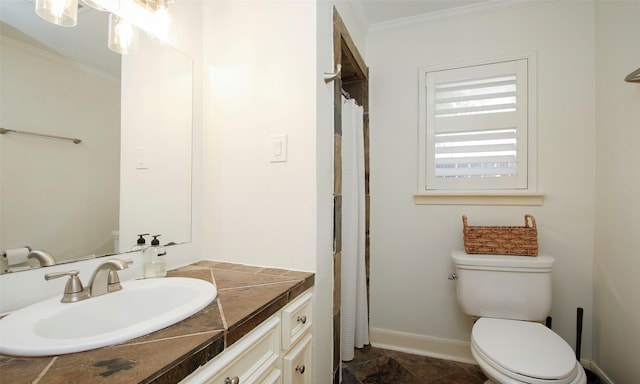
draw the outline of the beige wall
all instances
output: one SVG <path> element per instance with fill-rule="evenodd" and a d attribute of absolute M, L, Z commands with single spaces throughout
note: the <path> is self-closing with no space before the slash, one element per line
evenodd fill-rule
<path fill-rule="evenodd" d="M 529 2 L 501 10 L 493 10 L 371 30 L 367 42 L 367 60 L 370 67 L 371 187 L 371 326 L 374 331 L 403 332 L 408 339 L 468 341 L 472 323 L 459 309 L 456 301 L 455 284 L 446 278 L 454 269 L 450 259 L 451 250 L 462 248 L 462 215 L 466 214 L 475 225 L 522 225 L 524 213 L 534 214 L 538 224 L 540 252 L 556 257 L 553 275 L 553 328 L 573 347 L 575 340 L 576 307 L 585 308 L 583 357 L 591 357 L 594 211 L 595 190 L 594 49 L 594 12 L 592 2 Z M 496 57 L 531 53 L 537 53 L 537 101 L 538 187 L 544 198 L 543 206 L 450 206 L 416 205 L 413 198 L 417 190 L 418 68 L 434 65 L 455 64 Z"/>
<path fill-rule="evenodd" d="M 628 1 L 604 2 L 597 2 L 596 12 L 596 213 L 594 283 L 593 360 L 616 384 L 640 383 L 640 373 L 637 350 L 640 345 L 640 310 L 638 295 L 640 291 L 640 280 L 637 275 L 640 265 L 640 255 L 637 245 L 637 237 L 640 230 L 640 174 L 638 167 L 640 160 L 640 84 L 623 82 L 623 77 L 640 66 L 640 3 Z"/>
<path fill-rule="evenodd" d="M 21 130 L 82 139 L 81 144 L 74 144 L 69 141 L 14 134 L 0 135 L 0 171 L 3 185 L 0 194 L 2 221 L 0 244 L 3 250 L 28 245 L 35 249 L 45 249 L 59 261 L 71 260 L 95 254 L 113 253 L 112 231 L 118 230 L 120 129 L 120 80 L 105 73 L 81 65 L 56 54 L 1 36 L 1 101 L 0 126 L 7 129 Z"/>

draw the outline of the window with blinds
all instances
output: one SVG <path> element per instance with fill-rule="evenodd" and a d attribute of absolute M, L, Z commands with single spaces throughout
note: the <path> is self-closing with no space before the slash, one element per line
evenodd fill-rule
<path fill-rule="evenodd" d="M 420 115 L 420 188 L 424 190 L 481 190 L 528 189 L 528 164 L 527 141 L 529 128 L 528 119 L 530 97 L 528 83 L 528 58 L 449 69 L 421 70 Z"/>

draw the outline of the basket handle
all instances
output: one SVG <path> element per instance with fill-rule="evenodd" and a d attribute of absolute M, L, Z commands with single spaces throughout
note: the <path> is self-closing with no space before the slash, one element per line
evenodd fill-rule
<path fill-rule="evenodd" d="M 531 215 L 529 214 L 525 214 L 524 219 L 525 217 L 525 227 L 532 227 L 533 229 L 537 229 L 535 218 Z M 532 224 L 533 225 L 529 225 L 529 218 Z"/>
<path fill-rule="evenodd" d="M 462 216 L 463 223 L 463 227 L 466 228 L 467 226 L 467 216 L 465 215 Z"/>

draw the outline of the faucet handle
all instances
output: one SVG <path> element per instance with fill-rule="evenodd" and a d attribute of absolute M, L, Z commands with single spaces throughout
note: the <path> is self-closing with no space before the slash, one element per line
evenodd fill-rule
<path fill-rule="evenodd" d="M 44 278 L 48 281 L 54 279 L 60 278 L 61 277 L 68 276 L 75 277 L 79 275 L 79 271 L 77 270 L 70 270 L 72 271 L 61 272 L 57 272 L 49 273 L 45 274 Z"/>
<path fill-rule="evenodd" d="M 114 292 L 118 291 L 122 289 L 120 282 L 119 276 L 116 270 L 110 270 L 108 274 L 107 291 L 110 292 Z M 133 264 L 133 259 L 128 259 L 130 260 L 122 260 L 126 266 L 127 267 Z"/>
<path fill-rule="evenodd" d="M 79 301 L 85 299 L 89 297 L 89 292 L 85 290 L 79 277 L 79 270 L 70 270 L 72 271 L 61 272 L 47 273 L 44 277 L 47 281 L 58 278 L 66 276 L 70 277 L 66 284 L 63 296 L 60 302 L 67 303 Z"/>

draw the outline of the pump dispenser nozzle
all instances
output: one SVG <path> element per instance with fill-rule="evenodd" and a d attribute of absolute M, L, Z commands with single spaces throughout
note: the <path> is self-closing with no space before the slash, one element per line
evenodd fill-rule
<path fill-rule="evenodd" d="M 148 236 L 150 234 L 138 234 L 139 238 L 138 237 L 136 246 L 134 246 L 132 250 L 141 250 L 145 248 L 146 241 L 144 237 L 144 236 Z"/>
<path fill-rule="evenodd" d="M 138 234 L 139 238 L 137 239 L 137 243 L 138 245 L 142 245 L 146 243 L 146 238 L 145 240 L 144 236 L 148 236 L 150 234 Z"/>
<path fill-rule="evenodd" d="M 158 237 L 162 236 L 159 234 L 157 235 L 152 235 L 153 239 L 151 242 L 151 246 L 157 247 L 158 255 L 158 256 L 162 256 L 166 255 L 166 252 L 163 245 L 162 247 L 159 242 Z"/>
<path fill-rule="evenodd" d="M 164 258 L 158 257 L 166 255 L 166 252 L 160 244 L 158 237 L 162 235 L 154 235 L 150 247 L 146 248 L 144 252 L 144 274 L 145 278 L 163 277 L 166 276 L 166 262 Z"/>

